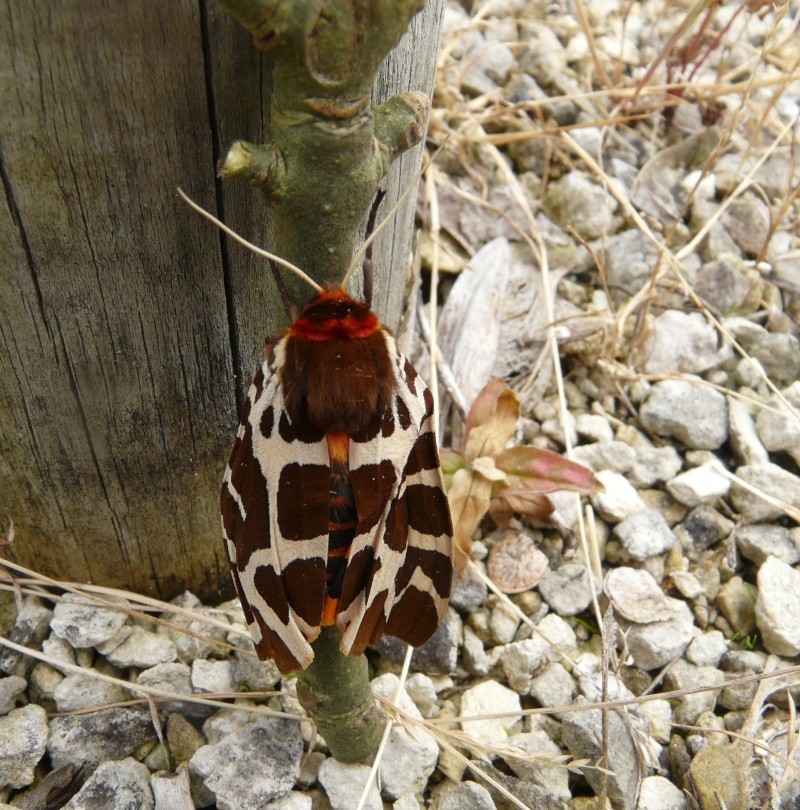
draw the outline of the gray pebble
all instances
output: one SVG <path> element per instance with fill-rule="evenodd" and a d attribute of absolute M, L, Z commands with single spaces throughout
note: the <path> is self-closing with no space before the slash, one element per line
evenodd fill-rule
<path fill-rule="evenodd" d="M 78 793 L 64 806 L 66 810 L 153 810 L 155 803 L 150 783 L 150 774 L 146 766 L 130 757 L 120 761 L 106 762 L 102 763 L 89 778 Z"/>
<path fill-rule="evenodd" d="M 765 647 L 771 653 L 786 657 L 792 657 L 800 654 L 800 572 L 775 557 L 769 557 L 759 569 L 757 580 L 758 586 L 758 596 L 755 608 L 756 621 Z"/>
<path fill-rule="evenodd" d="M 639 412 L 642 423 L 648 430 L 659 435 L 678 439 L 689 448 L 714 450 L 723 444 L 728 435 L 727 403 L 724 396 L 717 391 L 702 385 L 694 385 L 686 381 L 666 380 L 654 384 L 646 401 Z"/>
<path fill-rule="evenodd" d="M 27 683 L 24 678 L 17 676 L 10 676 L 5 678 L 0 678 L 0 717 L 7 714 L 16 707 L 17 697 L 27 688 Z"/>
<path fill-rule="evenodd" d="M 468 781 L 459 784 L 444 795 L 438 805 L 439 810 L 495 810 L 496 806 L 488 790 L 476 782 Z"/>
<path fill-rule="evenodd" d="M 370 768 L 366 765 L 342 763 L 330 757 L 322 763 L 319 770 L 319 781 L 325 791 L 332 810 L 353 810 L 358 804 L 370 774 Z M 369 788 L 367 800 L 364 806 L 365 810 L 383 810 L 383 804 L 376 786 L 373 781 Z"/>
<path fill-rule="evenodd" d="M 677 538 L 660 512 L 654 509 L 646 509 L 629 516 L 616 525 L 613 532 L 633 559 L 640 561 L 665 552 L 673 548 L 677 542 Z"/>
<path fill-rule="evenodd" d="M 796 508 L 800 508 L 800 478 L 777 465 L 772 463 L 763 463 L 738 467 L 735 474 L 748 484 L 772 497 L 788 503 Z M 745 521 L 751 523 L 774 519 L 784 515 L 782 507 L 770 503 L 755 493 L 734 482 L 731 493 L 731 500 L 734 507 Z"/>
<path fill-rule="evenodd" d="M 49 623 L 53 614 L 37 597 L 28 597 L 24 599 L 23 604 L 8 635 L 9 639 L 17 644 L 38 650 L 47 635 Z M 0 671 L 10 675 L 24 677 L 34 664 L 34 660 L 8 648 L 3 648 L 0 652 Z"/>
<path fill-rule="evenodd" d="M 686 313 L 676 310 L 667 310 L 655 319 L 652 333 L 647 346 L 648 355 L 643 367 L 647 374 L 667 374 L 688 373 L 697 374 L 716 367 L 732 356 L 732 348 L 726 343 L 720 348 L 719 336 L 715 327 L 700 313 Z"/>
<path fill-rule="evenodd" d="M 763 564 L 771 556 L 776 557 L 789 565 L 794 565 L 800 561 L 800 533 L 797 529 L 791 530 L 780 525 L 764 524 L 754 524 L 740 527 L 735 534 L 737 546 L 742 556 L 759 565 Z"/>
<path fill-rule="evenodd" d="M 4 717 L 0 717 L 0 787 L 20 788 L 31 784 L 34 779 L 34 769 L 45 753 L 48 736 L 48 724 L 46 712 L 41 706 L 29 705 L 12 711 Z"/>
<path fill-rule="evenodd" d="M 555 570 L 549 568 L 543 580 L 538 585 L 539 592 L 550 608 L 560 616 L 573 616 L 577 615 L 587 608 L 592 599 L 592 588 L 599 594 L 600 588 L 595 582 L 590 572 L 583 566 L 579 564 L 566 564 Z"/>
<path fill-rule="evenodd" d="M 51 627 L 54 633 L 67 641 L 75 648 L 88 648 L 109 640 L 118 632 L 127 619 L 127 614 L 98 604 L 87 597 L 66 593 L 61 602 L 57 603 L 52 616 Z"/>
<path fill-rule="evenodd" d="M 47 747 L 53 769 L 69 764 L 78 766 L 84 762 L 95 765 L 107 760 L 119 760 L 129 756 L 143 743 L 156 740 L 152 719 L 146 709 L 122 707 L 95 712 L 53 718 L 50 722 L 50 734 Z"/>
<path fill-rule="evenodd" d="M 233 810 L 260 810 L 266 802 L 279 797 L 292 789 L 298 777 L 303 750 L 303 744 L 299 723 L 283 718 L 266 717 L 229 735 L 217 743 L 201 747 L 190 760 L 189 769 L 191 774 L 202 781 L 205 787 L 216 796 L 218 807 Z"/>

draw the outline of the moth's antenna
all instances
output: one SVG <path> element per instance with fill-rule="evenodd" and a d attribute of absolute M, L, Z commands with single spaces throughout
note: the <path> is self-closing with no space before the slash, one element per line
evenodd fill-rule
<path fill-rule="evenodd" d="M 246 240 L 192 200 L 178 186 L 177 191 L 184 201 L 199 214 L 210 221 L 232 238 L 253 252 L 267 259 L 288 269 L 318 292 L 322 292 L 323 288 L 306 273 L 290 262 L 251 243 Z"/>
<path fill-rule="evenodd" d="M 387 226 L 412 190 L 416 189 L 420 179 L 441 150 L 443 149 L 449 138 L 449 134 L 441 144 L 430 159 L 426 160 L 425 164 L 417 175 L 415 182 L 409 184 L 403 192 L 395 204 L 377 227 L 365 241 L 356 253 L 343 278 L 341 284 L 342 289 L 346 288 L 347 282 L 356 268 L 361 262 L 368 249 L 383 228 Z"/>

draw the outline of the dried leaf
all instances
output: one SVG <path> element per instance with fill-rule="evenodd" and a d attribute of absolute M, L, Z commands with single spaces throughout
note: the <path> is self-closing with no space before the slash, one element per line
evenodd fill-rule
<path fill-rule="evenodd" d="M 509 527 L 514 514 L 513 510 L 505 499 L 500 497 L 493 497 L 490 503 L 489 514 L 496 525 L 501 529 L 506 529 Z"/>
<path fill-rule="evenodd" d="M 505 501 L 515 513 L 538 518 L 547 518 L 552 514 L 555 508 L 553 504 L 547 496 L 538 492 L 528 490 L 522 485 L 514 485 L 495 491 L 496 498 Z"/>
<path fill-rule="evenodd" d="M 472 428 L 478 425 L 485 424 L 497 408 L 497 402 L 500 396 L 508 387 L 503 379 L 499 378 L 490 381 L 480 392 L 471 405 L 469 413 L 467 417 L 466 424 L 465 435 L 468 436 Z"/>
<path fill-rule="evenodd" d="M 503 482 L 507 482 L 507 477 L 505 473 L 497 468 L 493 458 L 486 456 L 482 456 L 475 459 L 470 466 L 473 472 L 494 483 Z"/>
<path fill-rule="evenodd" d="M 469 431 L 466 438 L 465 457 L 469 462 L 481 456 L 498 456 L 514 433 L 520 413 L 519 399 L 503 381 L 492 381 L 481 393 L 471 409 L 467 422 Z"/>
<path fill-rule="evenodd" d="M 547 557 L 537 548 L 533 540 L 527 534 L 511 534 L 496 543 L 491 550 L 487 559 L 487 573 L 500 590 L 506 593 L 520 593 L 531 589 L 543 579 L 548 566 Z"/>
<path fill-rule="evenodd" d="M 463 571 L 470 554 L 472 538 L 477 527 L 490 506 L 492 483 L 481 476 L 473 475 L 469 470 L 463 469 L 456 472 L 448 493 L 448 498 L 454 529 L 453 539 L 454 557 L 454 564 L 457 571 Z"/>
<path fill-rule="evenodd" d="M 603 487 L 590 470 L 554 452 L 534 447 L 521 446 L 503 450 L 495 459 L 496 466 L 510 475 L 526 479 L 527 490 L 545 493 L 560 490 L 566 490 L 587 493 L 602 491 Z"/>

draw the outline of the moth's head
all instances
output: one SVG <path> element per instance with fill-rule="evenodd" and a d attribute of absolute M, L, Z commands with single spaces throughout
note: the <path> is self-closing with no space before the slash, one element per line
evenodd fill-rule
<path fill-rule="evenodd" d="M 361 339 L 369 337 L 382 328 L 376 315 L 364 304 L 353 299 L 341 288 L 323 289 L 306 307 L 298 319 L 290 326 L 289 335 L 302 339 L 320 341 L 342 339 Z"/>

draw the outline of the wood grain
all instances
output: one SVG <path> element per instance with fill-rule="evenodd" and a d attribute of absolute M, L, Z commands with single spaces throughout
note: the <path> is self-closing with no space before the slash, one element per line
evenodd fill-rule
<path fill-rule="evenodd" d="M 0 270 L 0 370 L 3 393 L 0 418 L 0 520 L 14 519 L 17 538 L 8 553 L 17 561 L 52 576 L 124 586 L 168 596 L 185 587 L 207 594 L 216 590 L 225 565 L 218 534 L 216 491 L 226 449 L 236 424 L 230 340 L 219 239 L 176 199 L 175 188 L 180 183 L 204 205 L 214 210 L 213 164 L 200 13 L 194 3 L 96 2 L 28 3 L 21 0 L 2 6 L 2 168 L 4 192 L 0 226 L 6 257 Z"/>

